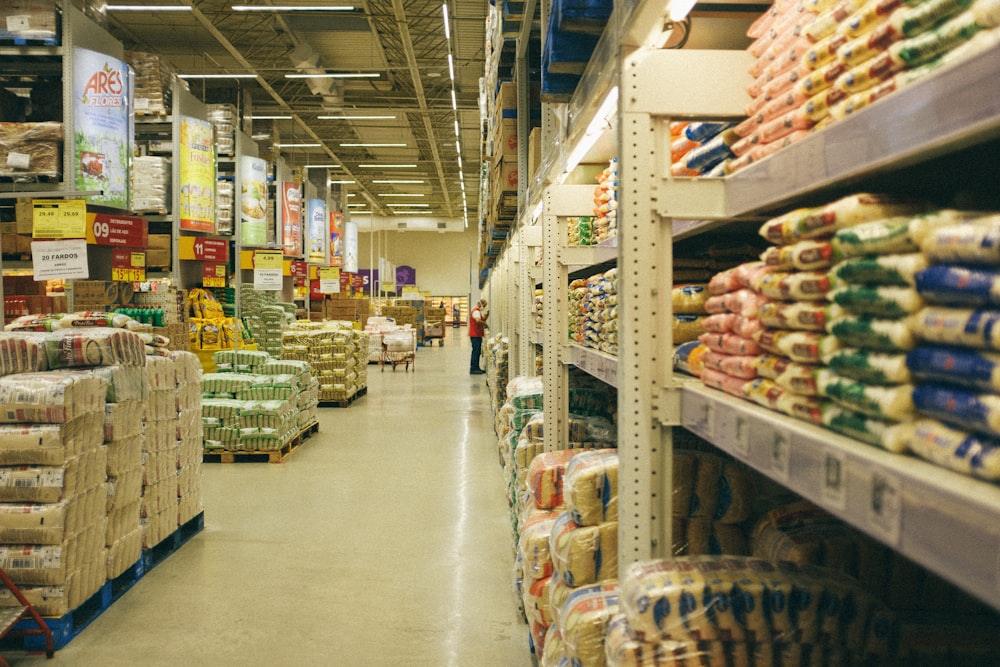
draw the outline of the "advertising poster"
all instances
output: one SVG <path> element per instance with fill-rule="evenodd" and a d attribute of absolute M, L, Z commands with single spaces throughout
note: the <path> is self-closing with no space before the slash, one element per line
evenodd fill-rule
<path fill-rule="evenodd" d="M 344 228 L 344 271 L 351 273 L 357 273 L 358 269 L 358 228 L 356 222 L 346 221 Z"/>
<path fill-rule="evenodd" d="M 344 218 L 341 212 L 332 211 L 330 214 L 330 265 L 336 267 L 342 267 L 344 258 L 344 247 L 343 228 Z"/>
<path fill-rule="evenodd" d="M 202 232 L 215 233 L 215 168 L 213 127 L 210 122 L 188 117 L 182 117 L 180 125 L 179 156 L 179 225 L 181 229 Z"/>
<path fill-rule="evenodd" d="M 302 198 L 299 183 L 283 182 L 281 186 L 281 217 L 282 245 L 285 256 L 300 257 L 303 251 L 302 240 Z"/>
<path fill-rule="evenodd" d="M 259 158 L 243 156 L 241 160 L 241 186 L 240 205 L 241 243 L 245 246 L 265 246 L 267 242 L 267 165 L 265 160 Z"/>
<path fill-rule="evenodd" d="M 308 203 L 306 232 L 307 258 L 309 262 L 322 264 L 327 262 L 327 243 L 328 235 L 326 223 L 327 219 L 325 203 L 322 199 L 310 199 Z"/>
<path fill-rule="evenodd" d="M 88 191 L 100 190 L 104 194 L 89 196 L 90 202 L 124 209 L 128 207 L 128 162 L 130 154 L 129 98 L 125 63 L 106 55 L 80 48 L 73 48 L 73 101 L 74 135 L 72 139 L 74 173 L 72 179 L 77 190 Z M 60 159 L 56 150 L 55 162 Z"/>

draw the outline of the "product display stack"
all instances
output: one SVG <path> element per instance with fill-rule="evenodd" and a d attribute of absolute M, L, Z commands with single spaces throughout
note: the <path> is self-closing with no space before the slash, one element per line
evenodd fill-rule
<path fill-rule="evenodd" d="M 281 359 L 307 361 L 318 384 L 318 398 L 320 402 L 334 402 L 343 403 L 353 399 L 367 388 L 368 334 L 354 329 L 351 323 L 328 322 L 318 323 L 296 322 L 284 332 Z"/>
<path fill-rule="evenodd" d="M 42 614 L 60 616 L 81 604 L 103 586 L 109 571 L 108 552 L 105 545 L 108 534 L 108 449 L 104 444 L 111 413 L 107 413 L 108 379 L 87 369 L 102 365 L 141 367 L 145 362 L 144 342 L 138 334 L 121 329 L 92 327 L 41 333 L 0 333 L 0 346 L 4 351 L 0 365 L 0 401 L 5 407 L 0 413 L 0 460 L 3 464 L 0 486 L 0 564 Z M 123 424 L 129 418 L 124 411 L 110 425 L 125 432 L 134 431 L 138 413 L 132 412 L 132 427 Z M 0 597 L 4 605 L 18 604 L 10 595 Z"/>
<path fill-rule="evenodd" d="M 153 548 L 177 529 L 177 436 L 179 425 L 177 406 L 178 400 L 174 362 L 168 357 L 151 356 L 146 360 L 150 383 L 150 391 L 145 404 L 144 426 L 146 435 L 142 455 L 142 494 L 141 517 L 143 529 L 143 548 Z"/>
<path fill-rule="evenodd" d="M 170 357 L 174 366 L 174 385 L 176 393 L 177 424 L 176 443 L 176 460 L 178 509 L 177 526 L 184 525 L 203 511 L 202 490 L 202 463 L 204 431 L 202 421 L 201 390 L 202 366 L 195 354 L 181 351 L 172 353 Z"/>
<path fill-rule="evenodd" d="M 143 545 L 143 528 L 140 522 L 143 487 L 143 456 L 145 440 L 143 416 L 150 389 L 149 375 L 146 366 L 123 366 L 117 365 L 98 369 L 94 373 L 107 381 L 105 436 L 105 447 L 107 454 L 107 481 L 108 485 L 106 546 L 107 550 L 107 578 L 112 579 L 122 574 L 140 558 Z"/>

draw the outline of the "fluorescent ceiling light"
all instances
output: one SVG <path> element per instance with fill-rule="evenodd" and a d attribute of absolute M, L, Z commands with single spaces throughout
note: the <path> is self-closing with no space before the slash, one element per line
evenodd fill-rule
<path fill-rule="evenodd" d="M 320 143 L 274 143 L 273 146 L 279 148 L 303 148 L 320 147 L 323 145 Z"/>
<path fill-rule="evenodd" d="M 253 115 L 249 118 L 252 120 L 290 120 L 294 118 L 290 115 Z"/>
<path fill-rule="evenodd" d="M 406 147 L 406 143 L 340 143 L 339 146 L 342 147 Z"/>
<path fill-rule="evenodd" d="M 169 5 L 106 5 L 105 10 L 126 11 L 143 11 L 160 12 L 183 11 L 192 11 L 192 7 L 187 6 Z"/>
<path fill-rule="evenodd" d="M 396 115 L 318 115 L 316 119 L 323 120 L 392 120 L 396 119 Z"/>
<path fill-rule="evenodd" d="M 423 197 L 426 195 L 423 193 L 383 193 L 375 196 L 384 197 Z"/>
<path fill-rule="evenodd" d="M 401 203 L 397 204 L 393 203 L 385 204 L 389 207 L 408 208 L 428 208 L 431 206 L 429 204 L 421 203 Z"/>
<path fill-rule="evenodd" d="M 321 79 L 325 78 L 336 79 L 367 78 L 377 78 L 381 75 L 376 72 L 371 72 L 367 73 L 297 73 L 285 74 L 283 78 L 294 79 Z"/>
<path fill-rule="evenodd" d="M 230 8 L 234 11 L 252 11 L 275 12 L 314 11 L 352 11 L 356 8 L 352 6 L 320 5 L 278 5 L 274 6 L 258 5 L 235 5 Z"/>
<path fill-rule="evenodd" d="M 354 180 L 328 180 L 328 184 L 332 185 L 333 184 L 338 184 L 345 185 L 350 184 L 354 184 L 357 182 Z"/>
<path fill-rule="evenodd" d="M 237 74 L 216 73 L 214 74 L 178 74 L 177 77 L 184 79 L 251 79 L 258 78 L 256 74 L 243 73 Z"/>
<path fill-rule="evenodd" d="M 417 164 L 358 164 L 359 168 L 363 168 L 376 169 L 385 168 L 389 169 L 394 168 L 417 168 Z"/>
<path fill-rule="evenodd" d="M 447 3 L 444 3 L 442 6 L 444 27 L 446 40 L 450 40 L 450 33 L 449 16 Z"/>
<path fill-rule="evenodd" d="M 380 184 L 421 184 L 425 183 L 425 180 L 421 179 L 374 179 L 371 183 Z"/>

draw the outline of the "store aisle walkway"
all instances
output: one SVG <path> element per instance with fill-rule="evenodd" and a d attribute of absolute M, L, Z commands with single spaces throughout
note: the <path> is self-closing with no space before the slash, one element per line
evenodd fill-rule
<path fill-rule="evenodd" d="M 205 530 L 147 575 L 51 661 L 13 653 L 11 665 L 152 666 L 517 667 L 530 665 L 526 627 L 518 616 L 512 584 L 512 546 L 485 376 L 468 375 L 468 338 L 449 330 L 444 346 L 419 349 L 414 373 L 369 366 L 369 393 L 347 409 L 320 409 L 320 431 L 283 464 L 206 464 L 204 471 Z"/>

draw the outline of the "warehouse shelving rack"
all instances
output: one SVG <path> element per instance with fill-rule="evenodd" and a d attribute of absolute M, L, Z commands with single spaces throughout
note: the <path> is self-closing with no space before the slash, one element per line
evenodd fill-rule
<path fill-rule="evenodd" d="M 669 120 L 735 118 L 743 115 L 749 55 L 717 44 L 692 50 L 664 51 L 651 47 L 664 20 L 664 4 L 642 0 L 618 5 L 572 103 L 547 110 L 541 174 L 528 186 L 528 202 L 543 202 L 544 331 L 533 334 L 544 346 L 546 449 L 564 447 L 567 415 L 567 363 L 618 387 L 620 473 L 619 563 L 670 555 L 671 429 L 682 425 L 787 488 L 791 489 L 995 608 L 1000 609 L 1000 487 L 913 458 L 892 454 L 703 387 L 699 381 L 674 377 L 670 333 L 673 242 L 742 221 L 758 220 L 794 207 L 830 201 L 834 193 L 863 188 L 862 179 L 879 178 L 1000 138 L 1000 45 L 957 65 L 944 69 L 728 178 L 695 180 L 669 178 Z M 561 179 L 605 92 L 620 85 L 617 127 L 608 129 L 619 152 L 622 187 L 619 191 L 619 353 L 617 358 L 565 345 L 566 291 L 570 248 L 561 249 L 565 229 L 559 218 L 579 213 Z M 711 84 L 698 75 L 711 70 Z M 520 222 L 528 220 L 523 201 Z"/>

